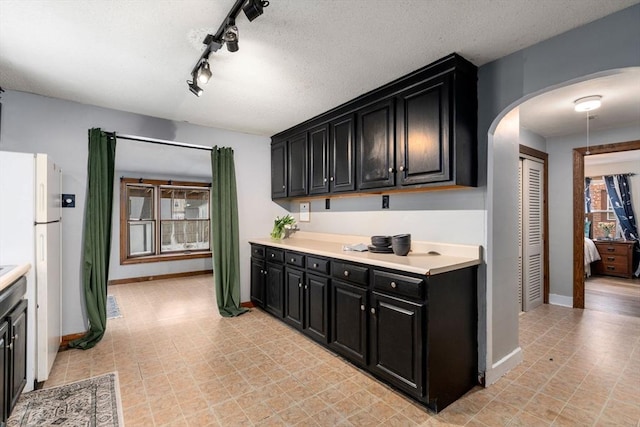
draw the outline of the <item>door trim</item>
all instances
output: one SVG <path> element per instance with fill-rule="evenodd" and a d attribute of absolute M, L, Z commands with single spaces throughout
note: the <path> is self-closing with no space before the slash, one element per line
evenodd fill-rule
<path fill-rule="evenodd" d="M 548 190 L 549 186 L 548 173 L 548 154 L 521 144 L 519 146 L 519 154 L 526 155 L 541 160 L 543 164 L 543 178 L 544 182 L 543 189 L 543 255 L 543 267 L 544 271 L 543 276 L 543 303 L 548 305 L 549 301 L 549 225 L 548 200 Z"/>
<path fill-rule="evenodd" d="M 573 148 L 573 307 L 576 308 L 584 309 L 584 224 L 584 159 L 587 149 L 586 147 Z M 640 150 L 640 140 L 599 145 L 589 147 L 590 154 L 601 154 L 634 150 Z"/>

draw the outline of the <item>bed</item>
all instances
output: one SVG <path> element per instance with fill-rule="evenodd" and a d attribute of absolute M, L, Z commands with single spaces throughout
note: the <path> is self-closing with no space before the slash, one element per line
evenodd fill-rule
<path fill-rule="evenodd" d="M 601 260 L 601 258 L 594 242 L 585 236 L 584 241 L 584 261 L 585 273 L 586 277 L 591 277 L 591 263 L 596 261 Z"/>

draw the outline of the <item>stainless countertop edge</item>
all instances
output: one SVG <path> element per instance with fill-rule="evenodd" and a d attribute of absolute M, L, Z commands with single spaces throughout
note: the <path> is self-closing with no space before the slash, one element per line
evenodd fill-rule
<path fill-rule="evenodd" d="M 288 250 L 326 257 L 339 259 L 369 265 L 397 270 L 422 275 L 436 275 L 481 264 L 481 260 L 472 258 L 462 257 L 447 256 L 450 260 L 452 257 L 455 261 L 444 266 L 440 266 L 431 268 L 424 268 L 388 261 L 358 257 L 350 255 L 353 253 L 358 253 L 362 254 L 364 252 L 357 252 L 343 251 L 339 253 L 291 245 L 286 244 L 282 241 L 276 241 L 272 239 L 264 238 L 253 238 L 248 240 L 249 243 L 275 247 Z"/>

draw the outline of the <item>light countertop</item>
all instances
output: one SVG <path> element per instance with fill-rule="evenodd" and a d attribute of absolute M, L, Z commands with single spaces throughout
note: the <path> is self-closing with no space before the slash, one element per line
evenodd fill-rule
<path fill-rule="evenodd" d="M 14 266 L 6 273 L 0 276 L 0 291 L 4 290 L 4 289 L 10 285 L 16 280 L 27 273 L 31 269 L 31 264 L 28 263 Z M 8 266 L 2 266 L 5 267 L 10 267 Z"/>
<path fill-rule="evenodd" d="M 365 252 L 345 251 L 341 248 L 346 245 L 362 243 L 366 245 L 370 244 L 370 237 L 360 236 L 354 236 L 296 231 L 293 236 L 286 239 L 276 240 L 269 238 L 261 238 L 249 239 L 250 243 L 258 244 L 327 257 L 419 274 L 424 275 L 433 275 L 464 268 L 480 264 L 482 259 L 481 247 L 477 245 L 465 245 L 412 241 L 412 251 L 406 256 L 397 256 L 393 254 L 384 254 Z"/>

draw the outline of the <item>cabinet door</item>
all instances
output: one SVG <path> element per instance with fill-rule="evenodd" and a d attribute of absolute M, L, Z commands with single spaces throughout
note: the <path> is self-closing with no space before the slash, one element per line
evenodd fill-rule
<path fill-rule="evenodd" d="M 8 379 L 7 375 L 8 369 L 8 359 L 7 355 L 8 339 L 9 341 L 8 334 L 9 329 L 7 321 L 3 321 L 0 325 L 0 378 L 1 382 L 0 391 L 0 414 L 2 421 L 0 425 L 4 425 L 4 422 L 8 419 L 7 403 Z"/>
<path fill-rule="evenodd" d="M 360 168 L 358 174 L 358 189 L 389 187 L 395 186 L 395 163 L 394 100 L 388 99 L 358 112 L 358 155 Z"/>
<path fill-rule="evenodd" d="M 320 342 L 327 343 L 329 326 L 328 317 L 328 300 L 329 278 L 323 277 L 308 274 L 304 289 L 305 297 L 305 333 Z"/>
<path fill-rule="evenodd" d="M 329 154 L 328 131 L 328 126 L 324 125 L 309 132 L 309 175 L 310 179 L 309 188 L 309 194 L 323 194 L 329 192 Z"/>
<path fill-rule="evenodd" d="M 447 181 L 452 180 L 451 161 L 450 108 L 450 89 L 449 78 L 445 77 L 427 82 L 399 95 L 397 104 L 398 160 L 398 169 L 400 184 L 405 185 Z"/>
<path fill-rule="evenodd" d="M 287 170 L 286 159 L 287 161 L 286 145 L 285 141 L 274 141 L 271 146 L 271 183 L 272 199 L 287 197 Z"/>
<path fill-rule="evenodd" d="M 339 192 L 355 190 L 355 132 L 354 119 L 353 115 L 349 115 L 332 122 L 331 130 L 331 174 L 329 178 L 331 192 Z"/>
<path fill-rule="evenodd" d="M 267 263 L 266 268 L 267 273 L 266 277 L 265 296 L 265 309 L 278 317 L 283 318 L 283 307 L 284 275 L 284 269 L 282 265 Z"/>
<path fill-rule="evenodd" d="M 264 261 L 253 258 L 251 260 L 251 281 L 250 285 L 251 289 L 251 301 L 255 304 L 260 307 L 264 307 L 264 291 L 265 269 L 265 265 Z"/>
<path fill-rule="evenodd" d="M 303 196 L 308 194 L 307 186 L 308 180 L 307 171 L 308 151 L 307 138 L 306 133 L 297 136 L 289 140 L 288 145 L 288 196 Z"/>
<path fill-rule="evenodd" d="M 366 326 L 367 290 L 338 280 L 332 280 L 331 307 L 331 340 L 330 344 L 333 349 L 350 360 L 361 365 L 366 365 L 367 345 Z"/>
<path fill-rule="evenodd" d="M 423 305 L 373 292 L 371 306 L 371 327 L 370 331 L 371 355 L 371 370 L 397 387 L 414 396 L 419 397 L 423 396 L 424 382 L 423 371 L 424 357 L 422 333 Z"/>
<path fill-rule="evenodd" d="M 299 329 L 303 329 L 303 299 L 304 273 L 300 270 L 289 268 L 287 266 L 285 278 L 285 289 L 284 320 L 288 323 Z"/>
<path fill-rule="evenodd" d="M 9 346 L 10 350 L 9 355 L 10 364 L 9 368 L 9 379 L 10 385 L 9 389 L 8 410 L 9 414 L 17 402 L 21 392 L 26 384 L 26 377 L 27 369 L 26 365 L 27 349 L 27 300 L 22 300 L 14 310 L 6 317 L 9 324 L 10 336 L 11 342 Z"/>

